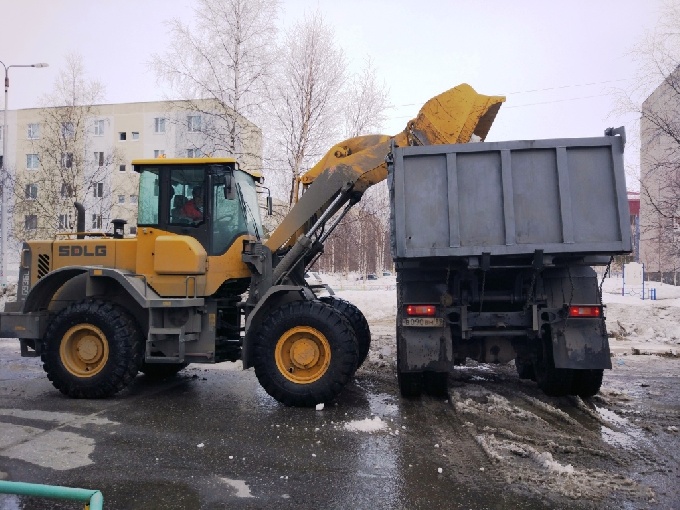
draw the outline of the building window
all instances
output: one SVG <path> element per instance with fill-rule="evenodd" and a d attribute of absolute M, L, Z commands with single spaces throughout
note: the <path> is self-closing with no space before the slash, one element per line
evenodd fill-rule
<path fill-rule="evenodd" d="M 187 149 L 187 157 L 190 158 L 198 158 L 202 157 L 202 154 L 200 149 L 196 148 L 191 148 L 193 149 Z"/>
<path fill-rule="evenodd" d="M 102 198 L 103 196 L 103 182 L 98 182 L 94 184 L 94 197 L 97 198 Z"/>
<path fill-rule="evenodd" d="M 61 158 L 61 162 L 62 168 L 72 168 L 73 164 L 73 153 L 62 153 Z"/>
<path fill-rule="evenodd" d="M 97 214 L 93 214 L 92 217 L 92 229 L 101 229 L 102 227 L 102 216 Z"/>
<path fill-rule="evenodd" d="M 66 183 L 62 183 L 61 190 L 60 192 L 61 198 L 71 198 L 73 195 L 73 189 L 71 185 Z"/>
<path fill-rule="evenodd" d="M 37 228 L 37 215 L 33 214 L 29 215 L 25 215 L 25 230 L 36 230 Z"/>
<path fill-rule="evenodd" d="M 39 168 L 39 159 L 38 154 L 27 154 L 27 169 L 35 169 Z"/>
<path fill-rule="evenodd" d="M 118 195 L 118 203 L 120 204 L 124 204 L 125 202 L 125 195 Z"/>
<path fill-rule="evenodd" d="M 72 218 L 70 214 L 60 214 L 59 217 L 59 221 L 58 228 L 63 230 L 64 229 L 71 229 L 72 227 Z"/>
<path fill-rule="evenodd" d="M 132 137 L 132 140 L 139 140 L 140 137 L 139 132 L 133 132 L 131 133 Z"/>
<path fill-rule="evenodd" d="M 105 125 L 105 121 L 103 120 L 95 120 L 94 123 L 94 135 L 97 136 L 103 136 L 104 134 Z"/>
<path fill-rule="evenodd" d="M 37 199 L 37 195 L 38 189 L 37 184 L 31 183 L 26 185 L 25 190 L 25 198 L 29 200 L 33 200 Z"/>
<path fill-rule="evenodd" d="M 119 166 L 119 171 L 121 172 L 125 172 L 126 170 L 126 165 L 124 164 L 120 165 Z"/>
<path fill-rule="evenodd" d="M 104 166 L 104 152 L 94 152 L 94 157 L 95 165 L 102 166 Z"/>
<path fill-rule="evenodd" d="M 67 139 L 71 139 L 75 137 L 75 128 L 73 123 L 71 122 L 65 122 L 61 124 L 61 133 L 63 138 Z"/>
<path fill-rule="evenodd" d="M 131 194 L 129 200 L 131 204 L 136 204 L 138 200 L 138 198 L 136 194 Z"/>
<path fill-rule="evenodd" d="M 119 132 L 119 140 L 121 141 L 125 141 L 127 138 L 127 133 L 125 132 Z"/>
<path fill-rule="evenodd" d="M 156 117 L 158 118 L 154 118 L 154 132 L 157 133 L 164 133 L 166 132 L 166 128 L 165 123 L 166 119 L 161 117 Z"/>
<path fill-rule="evenodd" d="M 191 132 L 200 132 L 201 130 L 201 117 L 198 115 L 190 115 L 192 116 L 187 116 L 187 121 L 188 131 Z"/>
<path fill-rule="evenodd" d="M 165 157 L 165 150 L 154 150 L 154 158 L 161 158 Z"/>
<path fill-rule="evenodd" d="M 135 226 L 129 228 L 129 233 L 132 235 L 136 235 L 137 233 L 137 227 Z"/>
<path fill-rule="evenodd" d="M 39 124 L 37 123 L 29 123 L 27 129 L 27 138 L 33 140 L 38 139 L 39 137 Z"/>

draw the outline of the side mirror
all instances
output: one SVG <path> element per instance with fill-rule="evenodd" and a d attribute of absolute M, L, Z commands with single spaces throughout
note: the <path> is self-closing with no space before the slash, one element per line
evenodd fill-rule
<path fill-rule="evenodd" d="M 224 197 L 228 200 L 232 200 L 236 199 L 236 193 L 235 188 L 233 184 L 234 179 L 232 174 L 225 175 Z"/>

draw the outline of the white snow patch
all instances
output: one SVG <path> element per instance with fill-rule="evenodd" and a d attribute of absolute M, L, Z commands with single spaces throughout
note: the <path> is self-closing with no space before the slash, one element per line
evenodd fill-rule
<path fill-rule="evenodd" d="M 246 482 L 242 480 L 234 480 L 222 477 L 221 480 L 235 489 L 236 489 L 236 497 L 245 498 L 251 498 L 253 497 L 249 488 Z"/>
<path fill-rule="evenodd" d="M 363 420 L 358 420 L 346 423 L 345 425 L 345 429 L 350 431 L 359 432 L 367 432 L 371 433 L 387 429 L 387 423 L 377 416 L 372 418 L 367 418 Z"/>

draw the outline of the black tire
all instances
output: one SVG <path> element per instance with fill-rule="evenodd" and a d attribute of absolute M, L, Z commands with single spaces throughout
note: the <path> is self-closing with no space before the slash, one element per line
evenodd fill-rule
<path fill-rule="evenodd" d="M 425 372 L 423 375 L 423 379 L 425 392 L 434 397 L 444 397 L 448 396 L 448 372 Z"/>
<path fill-rule="evenodd" d="M 515 364 L 518 375 L 520 379 L 525 379 L 535 381 L 536 377 L 533 365 L 531 361 L 523 359 L 518 356 L 515 360 Z"/>
<path fill-rule="evenodd" d="M 115 304 L 99 300 L 86 299 L 69 305 L 61 311 L 51 320 L 44 337 L 43 351 L 41 357 L 43 368 L 52 384 L 64 394 L 74 398 L 104 398 L 112 396 L 130 384 L 137 374 L 142 359 L 142 339 L 140 331 L 134 319 L 121 307 Z"/>
<path fill-rule="evenodd" d="M 583 370 L 574 370 L 572 385 L 572 394 L 585 399 L 590 398 L 597 394 L 599 391 L 602 383 L 604 370 L 602 369 L 585 369 Z"/>
<path fill-rule="evenodd" d="M 296 301 L 277 308 L 269 312 L 255 334 L 254 368 L 257 378 L 267 393 L 286 406 L 308 407 L 331 401 L 341 392 L 356 370 L 358 357 L 358 348 L 355 333 L 344 315 L 332 307 L 319 301 Z"/>
<path fill-rule="evenodd" d="M 325 296 L 320 298 L 321 301 L 331 306 L 342 313 L 349 322 L 354 330 L 357 339 L 358 351 L 358 363 L 357 368 L 363 364 L 367 357 L 370 349 L 371 341 L 371 335 L 369 325 L 363 313 L 353 304 L 343 299 L 332 296 Z"/>
<path fill-rule="evenodd" d="M 154 380 L 160 380 L 175 376 L 179 372 L 188 366 L 188 363 L 175 364 L 157 363 L 149 363 L 143 362 L 139 370 L 141 372 L 147 377 Z"/>
<path fill-rule="evenodd" d="M 398 367 L 397 371 L 398 381 L 401 396 L 407 398 L 416 398 L 422 395 L 423 387 L 423 373 L 419 372 L 403 372 Z"/>
<path fill-rule="evenodd" d="M 558 397 L 572 394 L 573 369 L 559 369 L 555 367 L 554 362 L 552 346 L 552 342 L 548 334 L 543 339 L 543 347 L 533 365 L 536 381 L 539 388 L 548 396 Z"/>

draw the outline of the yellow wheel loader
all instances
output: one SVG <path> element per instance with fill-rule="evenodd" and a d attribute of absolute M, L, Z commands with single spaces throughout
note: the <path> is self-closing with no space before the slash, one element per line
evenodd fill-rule
<path fill-rule="evenodd" d="M 347 211 L 369 187 L 387 177 L 386 157 L 393 146 L 468 142 L 472 135 L 484 139 L 504 98 L 479 95 L 465 83 L 430 100 L 398 136 L 371 135 L 350 139 L 332 148 L 324 158 L 297 181 L 294 207 L 268 239 L 264 239 L 257 196 L 260 174 L 242 169 L 234 159 L 225 158 L 133 160 L 134 170 L 139 173 L 138 230 L 135 238 L 123 236 L 123 221 L 114 220 L 113 234 L 85 233 L 85 211 L 78 203 L 78 233 L 23 244 L 17 298 L 0 316 L 0 337 L 19 338 L 22 356 L 40 356 L 49 379 L 63 394 L 78 398 L 106 398 L 125 388 L 140 371 L 152 377 L 169 377 L 189 364 L 242 360 L 244 370 L 253 366 L 259 382 L 272 397 L 289 406 L 311 406 L 334 399 L 342 390 L 369 352 L 370 330 L 365 318 L 355 306 L 334 296 L 318 298 L 305 280 L 304 271 L 322 253 L 324 242 Z"/>

